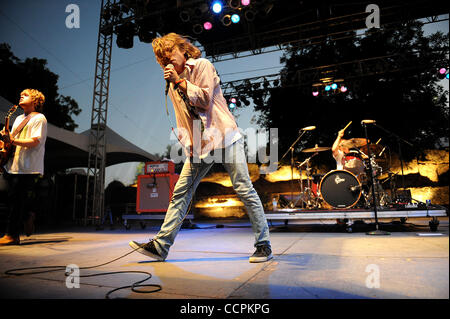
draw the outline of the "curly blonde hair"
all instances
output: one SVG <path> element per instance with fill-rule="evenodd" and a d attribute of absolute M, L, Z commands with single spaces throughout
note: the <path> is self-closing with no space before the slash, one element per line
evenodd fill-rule
<path fill-rule="evenodd" d="M 42 112 L 44 103 L 45 101 L 45 97 L 43 93 L 35 89 L 26 89 L 22 91 L 21 94 L 25 93 L 29 95 L 33 101 L 33 106 L 35 107 L 35 111 L 38 112 Z"/>
<path fill-rule="evenodd" d="M 170 63 L 170 61 L 165 54 L 171 52 L 176 45 L 180 50 L 185 52 L 186 59 L 191 58 L 195 59 L 201 57 L 201 51 L 197 47 L 190 43 L 188 39 L 178 34 L 174 33 L 170 33 L 160 37 L 156 38 L 152 41 L 152 45 L 155 56 L 157 61 L 163 68 Z"/>

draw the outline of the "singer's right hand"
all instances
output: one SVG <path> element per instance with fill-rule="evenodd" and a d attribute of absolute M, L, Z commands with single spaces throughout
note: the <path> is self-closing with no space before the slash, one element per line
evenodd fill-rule
<path fill-rule="evenodd" d="M 177 81 L 179 77 L 176 71 L 173 66 L 174 65 L 169 65 L 164 68 L 164 79 L 169 81 L 171 82 L 175 82 Z"/>

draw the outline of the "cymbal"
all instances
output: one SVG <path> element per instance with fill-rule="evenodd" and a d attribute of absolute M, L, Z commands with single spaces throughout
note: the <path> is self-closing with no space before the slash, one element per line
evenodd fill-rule
<path fill-rule="evenodd" d="M 326 151 L 331 149 L 331 147 L 318 147 L 317 145 L 313 148 L 311 148 L 302 150 L 302 152 L 307 152 L 305 153 L 314 152 Z"/>
<path fill-rule="evenodd" d="M 363 146 L 367 144 L 367 140 L 364 138 L 351 138 L 353 139 L 344 140 L 343 139 L 339 145 L 339 146 L 349 148 L 358 148 Z"/>
<path fill-rule="evenodd" d="M 366 145 L 365 145 L 361 147 L 360 146 L 360 150 L 366 154 L 367 155 L 368 155 L 368 151 L 370 148 L 370 152 L 372 155 L 376 155 L 378 154 L 382 151 L 384 147 L 382 145 L 376 144 L 370 144 L 369 147 Z"/>

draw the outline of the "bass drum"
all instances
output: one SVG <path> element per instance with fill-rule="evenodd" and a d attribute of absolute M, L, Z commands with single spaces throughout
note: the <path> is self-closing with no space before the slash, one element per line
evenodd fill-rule
<path fill-rule="evenodd" d="M 361 188 L 361 184 L 355 175 L 349 171 L 341 170 L 334 170 L 327 173 L 322 179 L 319 187 L 322 198 L 326 203 L 335 208 L 351 208 L 359 201 L 362 192 Z"/>

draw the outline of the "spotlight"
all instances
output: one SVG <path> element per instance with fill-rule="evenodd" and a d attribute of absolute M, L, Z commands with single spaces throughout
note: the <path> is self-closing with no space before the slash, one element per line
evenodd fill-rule
<path fill-rule="evenodd" d="M 240 16 L 237 14 L 233 14 L 231 17 L 231 21 L 234 23 L 238 23 L 240 20 Z"/>
<path fill-rule="evenodd" d="M 241 0 L 241 4 L 244 6 L 248 6 L 250 4 L 250 0 Z"/>
<path fill-rule="evenodd" d="M 244 15 L 247 21 L 250 22 L 254 21 L 255 17 L 256 17 L 256 13 L 252 10 L 247 10 Z"/>
<path fill-rule="evenodd" d="M 228 26 L 232 23 L 231 16 L 227 14 L 228 15 L 224 15 L 221 20 L 223 24 L 223 25 Z"/>
<path fill-rule="evenodd" d="M 117 26 L 117 36 L 116 43 L 119 48 L 123 48 L 128 49 L 133 47 L 133 38 L 135 34 L 135 25 L 129 21 Z"/>
<path fill-rule="evenodd" d="M 319 92 L 317 91 L 313 91 L 312 94 L 315 98 L 316 97 L 319 95 Z"/>
<path fill-rule="evenodd" d="M 156 36 L 154 32 L 140 28 L 140 29 L 138 33 L 139 40 L 144 43 L 151 43 L 152 41 Z"/>
<path fill-rule="evenodd" d="M 230 109 L 234 109 L 236 106 L 236 104 L 234 103 L 230 103 L 229 106 Z"/>
<path fill-rule="evenodd" d="M 331 86 L 331 87 L 334 91 L 337 87 L 337 84 L 335 83 L 334 82 Z"/>
<path fill-rule="evenodd" d="M 196 24 L 192 27 L 194 28 L 192 29 L 195 34 L 198 34 L 202 33 L 203 29 L 202 25 L 198 24 Z"/>
<path fill-rule="evenodd" d="M 342 91 L 340 92 L 344 92 L 343 93 L 347 91 L 347 87 L 345 86 L 341 86 L 340 90 Z"/>
<path fill-rule="evenodd" d="M 231 103 L 235 103 L 236 105 L 236 98 L 231 98 L 230 101 Z"/>
<path fill-rule="evenodd" d="M 332 86 L 329 85 L 325 86 L 325 91 L 330 91 L 331 87 Z"/>
<path fill-rule="evenodd" d="M 250 104 L 250 102 L 244 97 L 246 96 L 243 96 L 240 98 L 242 102 L 243 102 L 245 106 L 249 106 Z"/>
<path fill-rule="evenodd" d="M 233 8 L 234 9 L 238 9 L 239 7 L 239 2 L 241 1 L 237 0 L 229 0 L 228 3 L 229 7 Z"/>
<path fill-rule="evenodd" d="M 190 19 L 190 13 L 186 10 L 184 10 L 180 12 L 179 16 L 182 22 L 188 22 Z"/>
<path fill-rule="evenodd" d="M 223 8 L 223 5 L 221 1 L 214 1 L 212 5 L 212 8 L 213 12 L 217 14 L 221 12 Z"/>
<path fill-rule="evenodd" d="M 439 69 L 439 73 L 438 77 L 441 79 L 447 78 L 448 80 L 448 69 L 446 68 L 441 68 Z"/>
<path fill-rule="evenodd" d="M 208 21 L 204 23 L 203 26 L 205 30 L 209 30 L 212 29 L 212 25 L 213 26 L 211 22 Z"/>

